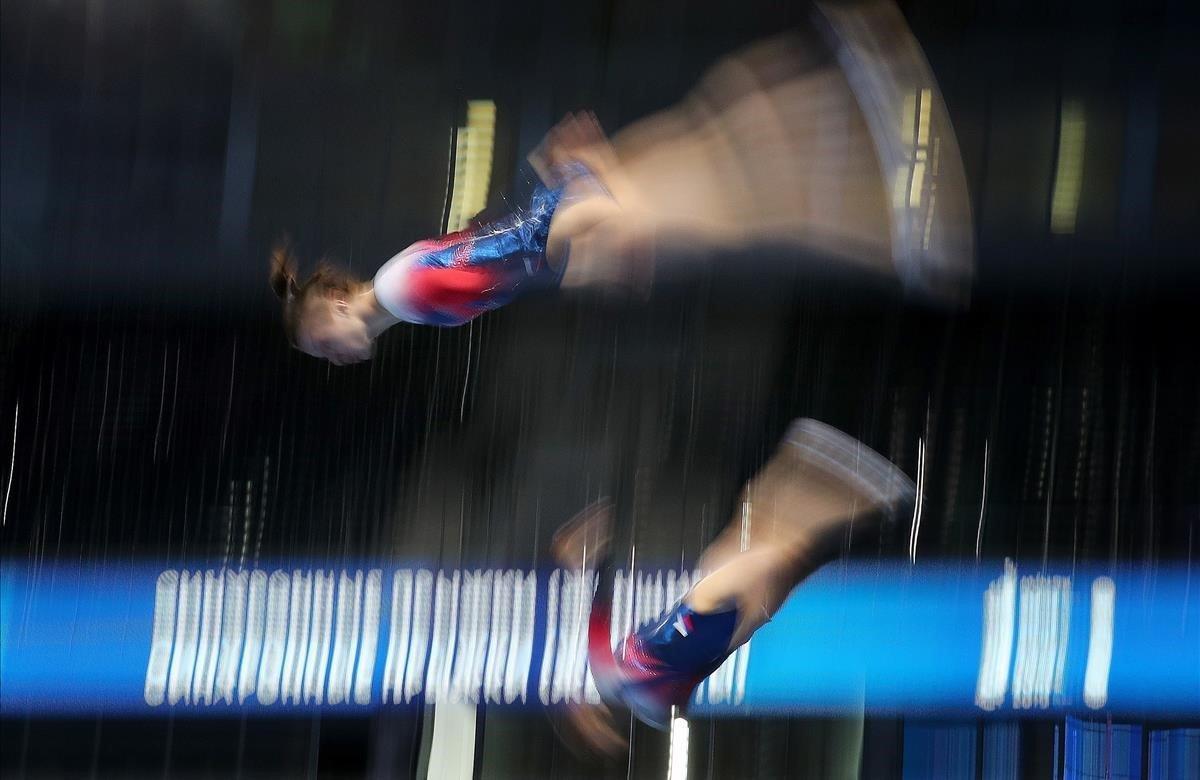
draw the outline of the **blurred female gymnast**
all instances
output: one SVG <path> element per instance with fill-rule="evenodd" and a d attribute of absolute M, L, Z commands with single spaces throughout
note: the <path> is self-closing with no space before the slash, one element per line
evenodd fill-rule
<path fill-rule="evenodd" d="M 596 705 L 580 702 L 566 704 L 556 721 L 572 734 L 567 744 L 609 754 L 622 748 L 625 739 L 615 730 L 608 704 L 621 704 L 640 720 L 661 730 L 669 727 L 673 709 L 684 712 L 696 688 L 776 613 L 793 590 L 847 547 L 852 532 L 862 533 L 912 507 L 917 487 L 902 471 L 880 455 L 842 431 L 810 418 L 793 421 L 769 461 L 744 487 L 728 525 L 704 551 L 697 564 L 698 581 L 663 615 L 622 638 L 612 653 L 611 597 L 602 581 L 593 604 L 588 633 L 589 664 L 604 703 Z M 594 570 L 609 554 L 613 507 L 601 500 L 581 512 L 557 531 L 552 549 L 558 564 L 568 570 Z"/>
<path fill-rule="evenodd" d="M 617 206 L 591 168 L 583 162 L 584 147 L 600 140 L 599 127 L 590 116 L 569 116 L 556 127 L 530 159 L 542 182 L 536 187 L 529 204 L 497 220 L 477 223 L 464 230 L 413 244 L 385 263 L 370 281 L 360 280 L 325 262 L 305 281 L 298 281 L 296 260 L 286 240 L 275 245 L 270 258 L 270 285 L 282 302 L 285 331 L 294 348 L 341 366 L 370 359 L 375 339 L 386 329 L 399 322 L 441 326 L 458 326 L 527 292 L 555 287 L 561 282 L 569 241 L 612 213 Z M 589 158 L 594 166 L 601 158 L 593 154 Z"/>
<path fill-rule="evenodd" d="M 887 279 L 906 291 L 943 304 L 965 302 L 973 277 L 972 228 L 963 168 L 945 105 L 920 49 L 892 0 L 850 4 L 819 4 L 814 27 L 750 47 L 719 62 L 681 104 L 626 128 L 608 144 L 592 117 L 568 117 L 530 159 L 542 180 L 528 208 L 457 234 L 415 244 L 384 265 L 369 284 L 324 267 L 301 285 L 285 245 L 272 258 L 271 285 L 283 300 L 285 326 L 295 347 L 340 365 L 370 358 L 374 338 L 397 321 L 454 326 L 540 287 L 614 287 L 646 294 L 652 282 L 712 257 L 733 257 L 748 276 L 762 273 L 767 257 L 814 259 L 805 269 Z M 858 518 L 894 514 L 915 497 L 913 483 L 890 462 L 842 432 L 809 419 L 792 426 L 771 461 L 745 488 L 741 510 L 699 561 L 704 576 L 660 621 L 633 632 L 612 655 L 601 610 L 594 609 L 589 642 L 592 670 L 605 701 L 625 703 L 639 719 L 662 728 L 674 707 L 684 707 L 696 686 L 771 617 L 792 590 L 828 560 Z M 566 526 L 556 539 L 556 555 L 563 566 L 586 567 L 607 541 L 608 511 L 601 506 Z M 604 707 L 579 705 L 566 713 L 579 739 L 603 751 L 621 743 Z"/>
<path fill-rule="evenodd" d="M 282 301 L 286 334 L 297 349 L 342 365 L 369 359 L 377 336 L 396 322 L 457 326 L 533 290 L 597 288 L 647 296 L 653 285 L 717 261 L 747 277 L 763 277 L 773 264 L 799 269 L 812 281 L 834 274 L 856 280 L 876 280 L 945 305 L 965 302 L 973 276 L 972 228 L 963 168 L 945 105 L 916 41 L 890 0 L 822 7 L 813 26 L 753 45 L 718 62 L 680 104 L 628 126 L 608 141 L 591 114 L 567 116 L 529 158 L 541 181 L 526 208 L 445 237 L 417 242 L 386 262 L 369 282 L 324 264 L 302 283 L 287 243 L 278 244 L 271 256 L 271 286 Z"/>

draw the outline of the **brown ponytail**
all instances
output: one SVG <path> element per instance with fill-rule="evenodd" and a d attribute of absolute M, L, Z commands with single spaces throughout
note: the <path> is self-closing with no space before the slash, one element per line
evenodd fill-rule
<path fill-rule="evenodd" d="M 298 282 L 298 263 L 289 238 L 285 234 L 276 242 L 271 251 L 269 261 L 269 283 L 272 290 L 281 301 L 285 332 L 290 342 L 295 345 L 304 303 L 312 296 L 340 293 L 346 295 L 351 293 L 357 281 L 352 275 L 325 261 L 321 262 L 315 272 L 303 283 Z"/>
<path fill-rule="evenodd" d="M 278 240 L 271 250 L 270 259 L 270 273 L 269 282 L 274 293 L 286 304 L 289 300 L 294 299 L 299 291 L 299 286 L 296 279 L 297 269 L 297 264 L 291 249 L 290 239 L 285 235 Z"/>

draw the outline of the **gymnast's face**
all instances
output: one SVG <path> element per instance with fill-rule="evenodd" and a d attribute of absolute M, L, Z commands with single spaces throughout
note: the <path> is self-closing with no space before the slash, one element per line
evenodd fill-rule
<path fill-rule="evenodd" d="M 296 347 L 306 354 L 328 360 L 339 367 L 368 360 L 372 357 L 373 345 L 365 319 L 353 309 L 344 293 L 329 290 L 326 294 L 314 295 L 304 303 L 296 332 Z"/>

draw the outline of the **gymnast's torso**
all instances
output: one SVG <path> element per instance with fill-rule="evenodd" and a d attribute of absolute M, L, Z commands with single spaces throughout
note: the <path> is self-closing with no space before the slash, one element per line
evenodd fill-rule
<path fill-rule="evenodd" d="M 374 293 L 380 305 L 400 320 L 420 324 L 446 326 L 460 325 L 487 311 L 503 306 L 519 294 L 541 287 L 553 286 L 559 276 L 547 261 L 545 251 L 550 222 L 559 200 L 559 191 L 538 187 L 528 209 L 521 209 L 495 222 L 484 223 L 434 239 L 417 242 L 395 256 L 381 267 L 374 278 Z"/>

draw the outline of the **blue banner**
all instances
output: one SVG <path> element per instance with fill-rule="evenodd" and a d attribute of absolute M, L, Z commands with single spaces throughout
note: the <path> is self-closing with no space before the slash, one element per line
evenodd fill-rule
<path fill-rule="evenodd" d="M 5 715 L 113 713 L 279 714 L 319 709 L 350 713 L 447 699 L 504 706 L 539 706 L 598 699 L 586 662 L 586 627 L 595 576 L 558 570 L 473 569 L 441 570 L 375 562 L 336 566 L 278 564 L 252 569 L 201 567 L 163 570 L 147 563 L 99 566 L 5 560 L 0 581 L 0 709 Z M 696 691 L 692 711 L 729 714 L 866 712 L 947 715 L 1106 713 L 1171 717 L 1200 717 L 1200 581 L 1183 568 L 1021 570 L 1010 562 L 916 566 L 846 562 L 829 565 L 795 591 L 780 612 Z M 659 569 L 617 574 L 612 640 L 655 618 L 689 588 L 694 573 Z"/>

